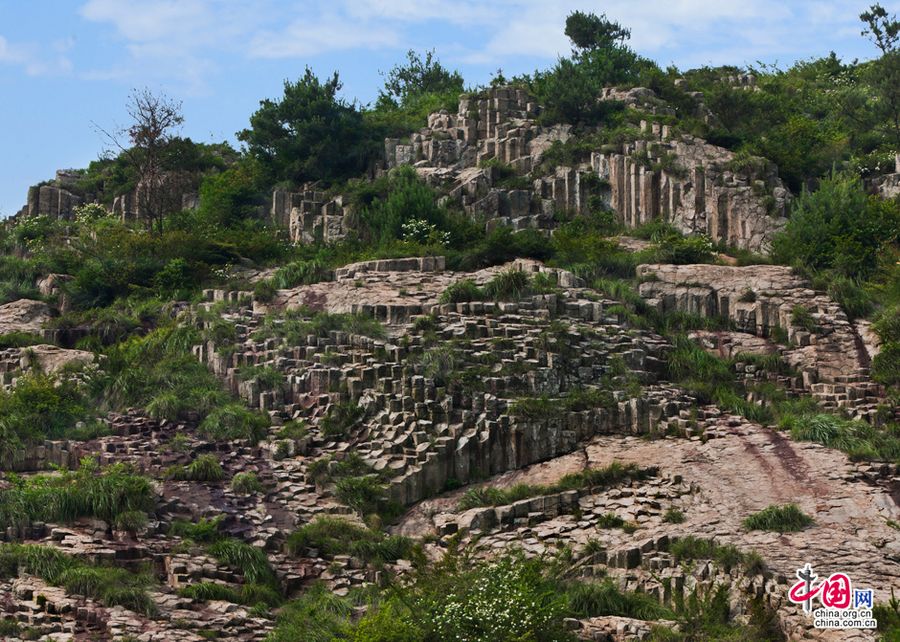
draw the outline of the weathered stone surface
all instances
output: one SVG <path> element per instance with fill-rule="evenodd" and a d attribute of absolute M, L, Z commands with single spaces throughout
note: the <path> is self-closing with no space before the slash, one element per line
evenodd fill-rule
<path fill-rule="evenodd" d="M 0 305 L 0 335 L 15 332 L 20 332 L 40 334 L 44 324 L 51 318 L 51 308 L 43 302 L 29 299 L 22 299 Z"/>

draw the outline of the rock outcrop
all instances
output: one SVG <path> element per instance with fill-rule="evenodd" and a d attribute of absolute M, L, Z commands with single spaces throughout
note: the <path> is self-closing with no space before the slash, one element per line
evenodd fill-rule
<path fill-rule="evenodd" d="M 728 321 L 738 332 L 768 338 L 774 347 L 775 340 L 784 342 L 779 348 L 787 362 L 801 373 L 799 387 L 812 394 L 826 407 L 841 408 L 861 417 L 875 419 L 885 391 L 868 378 L 870 360 L 862 339 L 839 305 L 823 293 L 812 290 L 807 281 L 785 266 L 763 265 L 740 267 L 713 265 L 640 265 L 636 271 L 642 280 L 638 290 L 647 303 L 662 313 L 679 312 Z"/>
<path fill-rule="evenodd" d="M 0 305 L 0 335 L 17 332 L 41 334 L 44 325 L 51 317 L 51 309 L 46 303 L 29 299 L 22 299 Z"/>
<path fill-rule="evenodd" d="M 706 233 L 713 241 L 756 252 L 767 252 L 774 234 L 783 226 L 790 195 L 771 164 L 760 158 L 741 158 L 727 150 L 688 135 L 673 134 L 668 126 L 641 122 L 641 135 L 635 140 L 619 145 L 604 145 L 591 154 L 590 161 L 576 166 L 558 166 L 548 171 L 540 165 L 543 155 L 554 143 L 567 141 L 573 133 L 568 125 L 541 126 L 536 118 L 540 109 L 523 89 L 495 88 L 478 97 L 461 99 L 456 115 L 442 111 L 429 116 L 428 126 L 405 141 L 390 138 L 385 143 L 386 168 L 410 163 L 429 182 L 443 187 L 473 217 L 486 220 L 488 226 L 507 225 L 515 229 L 534 228 L 553 229 L 555 213 L 586 213 L 594 196 L 603 200 L 629 228 L 654 220 L 665 220 L 686 234 Z M 617 90 L 610 87 L 599 99 L 622 102 L 664 116 L 669 108 L 648 89 Z"/>

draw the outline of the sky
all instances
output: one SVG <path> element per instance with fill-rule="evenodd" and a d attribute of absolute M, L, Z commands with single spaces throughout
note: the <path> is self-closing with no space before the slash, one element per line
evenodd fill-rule
<path fill-rule="evenodd" d="M 871 2 L 850 0 L 612 0 L 601 2 L 525 0 L 0 0 L 0 218 L 13 214 L 25 203 L 28 186 L 53 177 L 58 168 L 84 167 L 109 147 L 98 129 L 112 131 L 127 124 L 125 105 L 131 88 L 147 88 L 183 102 L 185 121 L 180 134 L 201 142 L 234 141 L 234 132 L 244 128 L 261 99 L 280 97 L 284 79 L 297 79 L 308 65 L 320 76 L 339 70 L 345 97 L 365 104 L 374 100 L 384 80 L 380 74 L 404 59 L 406 50 L 434 50 L 444 65 L 461 70 L 468 86 L 486 83 L 499 68 L 508 76 L 547 67 L 571 50 L 563 32 L 566 15 L 577 9 L 605 14 L 632 29 L 631 47 L 664 66 L 751 65 L 759 61 L 786 66 L 797 60 L 826 55 L 832 50 L 845 60 L 874 58 L 875 49 L 862 35 L 858 16 Z M 900 12 L 900 0 L 882 0 L 881 4 L 894 13 Z"/>

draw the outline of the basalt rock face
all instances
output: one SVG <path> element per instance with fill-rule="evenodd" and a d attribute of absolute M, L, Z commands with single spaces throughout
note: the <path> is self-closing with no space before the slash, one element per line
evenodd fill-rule
<path fill-rule="evenodd" d="M 717 242 L 757 252 L 767 251 L 775 233 L 783 227 L 790 194 L 779 179 L 775 167 L 759 158 L 739 159 L 731 152 L 688 135 L 674 135 L 666 125 L 641 123 L 642 137 L 624 145 L 604 146 L 592 153 L 589 162 L 575 167 L 557 167 L 547 175 L 538 171 L 543 153 L 556 141 L 564 142 L 572 135 L 570 126 L 541 127 L 536 120 L 539 109 L 523 90 L 491 89 L 484 98 L 461 100 L 457 115 L 441 112 L 431 115 L 427 128 L 412 136 L 407 144 L 391 138 L 386 143 L 387 168 L 411 163 L 423 177 L 435 184 L 447 185 L 450 198 L 457 199 L 469 214 L 486 219 L 489 225 L 505 224 L 519 230 L 527 227 L 552 228 L 554 212 L 586 213 L 591 193 L 603 198 L 629 228 L 657 219 L 668 221 L 684 233 L 705 233 Z M 670 109 L 648 89 L 618 90 L 610 87 L 599 97 L 665 115 Z M 499 178 L 496 167 L 485 166 L 485 161 L 495 161 L 513 167 L 523 179 L 521 187 L 507 188 Z M 698 113 L 708 120 L 714 117 L 698 102 Z"/>
<path fill-rule="evenodd" d="M 709 265 L 640 265 L 637 274 L 644 280 L 639 287 L 640 296 L 660 312 L 682 312 L 708 318 L 721 318 L 730 322 L 737 333 L 725 333 L 728 343 L 745 341 L 741 335 L 767 338 L 770 349 L 782 353 L 787 362 L 798 371 L 798 378 L 784 381 L 789 388 L 795 387 L 812 394 L 826 407 L 839 408 L 859 417 L 874 420 L 878 414 L 878 406 L 884 399 L 884 390 L 868 378 L 870 357 L 864 346 L 865 342 L 839 305 L 823 293 L 812 290 L 806 280 L 793 273 L 790 267 L 763 265 L 740 267 Z M 717 340 L 715 348 L 721 348 L 722 342 Z M 785 343 L 776 344 L 775 338 Z"/>
<path fill-rule="evenodd" d="M 633 227 L 658 219 L 668 221 L 685 234 L 700 233 L 708 235 L 713 241 L 743 249 L 761 252 L 768 250 L 773 237 L 786 223 L 785 213 L 790 196 L 773 167 L 761 159 L 757 159 L 756 167 L 737 168 L 734 153 L 687 135 L 672 136 L 666 126 L 642 124 L 646 139 L 624 145 L 620 153 L 595 152 L 590 159 L 592 168 L 608 185 L 608 202 L 627 226 Z"/>
<path fill-rule="evenodd" d="M 0 539 L 49 546 L 69 556 L 128 569 L 148 569 L 155 579 L 147 594 L 159 610 L 145 614 L 123 606 L 111 607 L 32 577 L 0 578 L 0 613 L 62 640 L 134 638 L 199 642 L 213 631 L 223 640 L 262 642 L 276 625 L 275 613 L 221 600 L 186 597 L 178 592 L 204 582 L 239 592 L 251 579 L 172 528 L 174 521 L 220 518 L 220 534 L 254 546 L 267 558 L 284 598 L 296 597 L 319 582 L 338 595 L 383 582 L 387 574 L 406 577 L 413 567 L 405 559 L 376 566 L 356 557 L 285 545 L 291 532 L 322 517 L 339 518 L 361 527 L 364 520 L 341 490 L 341 479 L 366 480 L 397 517 L 384 523 L 388 533 L 418 538 L 431 560 L 456 545 L 477 561 L 514 548 L 527 556 L 547 555 L 567 546 L 577 578 L 601 578 L 669 605 L 724 585 L 732 617 L 745 618 L 758 600 L 777 611 L 777 626 L 795 639 L 839 640 L 811 627 L 809 619 L 785 598 L 796 569 L 811 559 L 820 574 L 848 570 L 857 586 L 874 589 L 876 602 L 885 602 L 900 573 L 900 552 L 890 522 L 900 520 L 893 463 L 853 463 L 842 452 L 807 443 L 706 404 L 667 379 L 672 346 L 667 339 L 633 322 L 620 301 L 608 299 L 572 273 L 527 259 L 472 272 L 449 271 L 442 256 L 363 261 L 336 269 L 323 282 L 282 290 L 261 302 L 247 292 L 212 290 L 179 322 L 195 324 L 205 338 L 192 352 L 244 406 L 265 412 L 272 422 L 258 441 L 210 439 L 193 412 L 172 422 L 135 410 L 101 416 L 102 429 L 88 441 L 54 440 L 31 444 L 3 468 L 27 476 L 54 466 L 74 467 L 88 455 L 103 465 L 125 463 L 153 479 L 156 497 L 146 528 L 136 536 L 113 524 L 85 518 L 64 524 L 5 525 Z M 861 353 L 849 353 L 855 331 L 830 300 L 785 268 L 770 266 L 644 265 L 639 293 L 652 308 L 731 319 L 727 329 L 693 334 L 693 338 L 717 354 L 778 353 L 796 369 L 787 374 L 737 362 L 734 377 L 782 385 L 789 394 L 811 394 L 827 405 L 865 417 L 878 391 L 864 391 L 865 364 Z M 442 293 L 463 278 L 482 286 L 515 271 L 552 286 L 507 300 L 443 302 Z M 87 354 L 42 346 L 0 351 L 0 380 L 6 388 L 37 362 L 49 370 Z M 724 564 L 715 555 L 685 564 L 672 553 L 672 543 L 691 535 L 761 553 L 767 565 Z M 597 616 L 569 622 L 579 639 L 646 640 L 652 627 L 673 623 Z M 816 525 L 798 533 L 750 532 L 741 525 L 747 514 L 790 501 L 815 517 Z M 223 466 L 224 480 L 180 481 L 170 472 L 200 455 L 210 456 Z M 637 468 L 610 483 L 572 485 L 572 476 L 615 463 Z M 485 488 L 506 489 L 524 484 L 537 489 L 530 496 L 465 503 Z M 263 489 L 244 493 L 231 484 L 238 473 L 255 473 Z M 312 313 L 359 314 L 355 324 L 331 326 Z M 47 319 L 37 307 L 30 313 L 15 317 L 37 331 Z M 225 323 L 234 331 L 214 334 L 212 326 Z M 875 640 L 871 631 L 862 631 L 855 640 Z"/>
<path fill-rule="evenodd" d="M 412 165 L 420 176 L 490 230 L 502 224 L 516 230 L 532 228 L 552 231 L 559 214 L 583 214 L 605 202 L 628 228 L 661 218 L 685 233 L 706 233 L 716 242 L 758 252 L 768 251 L 773 235 L 783 226 L 790 194 L 778 177 L 776 168 L 762 159 L 737 159 L 732 152 L 687 135 L 673 135 L 668 127 L 643 122 L 640 138 L 622 145 L 600 146 L 585 162 L 572 166 L 543 167 L 542 160 L 550 146 L 569 140 L 573 134 L 571 125 L 542 125 L 538 118 L 541 108 L 525 90 L 501 86 L 472 97 L 462 96 L 456 114 L 444 110 L 429 115 L 427 126 L 405 139 L 385 139 L 383 172 L 402 165 Z M 270 220 L 288 229 L 294 243 L 340 240 L 357 225 L 341 196 L 329 196 L 314 183 L 295 191 L 274 190 L 269 211 Z M 624 90 L 609 88 L 597 100 L 615 101 L 664 116 L 672 110 L 649 89 L 639 88 Z M 698 101 L 698 116 L 708 120 L 715 118 Z"/>

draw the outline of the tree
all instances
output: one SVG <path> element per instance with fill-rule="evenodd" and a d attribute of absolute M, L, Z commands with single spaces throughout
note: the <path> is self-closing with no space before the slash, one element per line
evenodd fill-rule
<path fill-rule="evenodd" d="M 137 173 L 136 195 L 138 212 L 146 221 L 149 230 L 155 226 L 161 231 L 164 216 L 180 208 L 181 202 L 181 190 L 177 188 L 180 180 L 176 174 L 165 171 L 164 162 L 167 147 L 175 138 L 174 133 L 184 120 L 181 110 L 181 103 L 171 100 L 163 94 L 155 94 L 146 88 L 142 90 L 132 90 L 126 109 L 133 123 L 124 130 L 132 146 L 127 149 L 120 147 Z"/>
<path fill-rule="evenodd" d="M 348 178 L 359 174 L 364 170 L 374 148 L 372 139 L 367 135 L 362 116 L 355 104 L 349 103 L 337 96 L 342 86 L 337 72 L 323 82 L 307 67 L 303 77 L 295 82 L 285 81 L 283 97 L 278 101 L 267 100 L 260 101 L 260 108 L 250 117 L 250 128 L 237 133 L 238 139 L 246 144 L 248 153 L 258 160 L 272 181 L 291 181 L 297 183 L 320 180 L 330 181 Z"/>
<path fill-rule="evenodd" d="M 900 150 L 900 47 L 900 24 L 895 15 L 889 15 L 881 5 L 876 3 L 871 6 L 869 10 L 859 15 L 866 27 L 861 33 L 870 39 L 882 53 L 882 57 L 874 63 L 870 79 L 878 94 L 885 116 L 890 120 L 893 138 L 896 145 Z"/>
<path fill-rule="evenodd" d="M 406 65 L 396 65 L 387 73 L 384 88 L 379 94 L 379 103 L 389 101 L 396 105 L 407 106 L 413 99 L 426 94 L 463 93 L 463 79 L 458 71 L 451 71 L 444 67 L 435 56 L 434 50 L 426 51 L 424 59 L 413 50 L 408 50 Z"/>
<path fill-rule="evenodd" d="M 565 34 L 572 42 L 574 47 L 579 50 L 585 50 L 608 49 L 623 46 L 626 40 L 630 38 L 631 33 L 629 29 L 614 21 L 608 20 L 605 14 L 599 15 L 576 11 L 568 15 L 566 21 Z"/>

